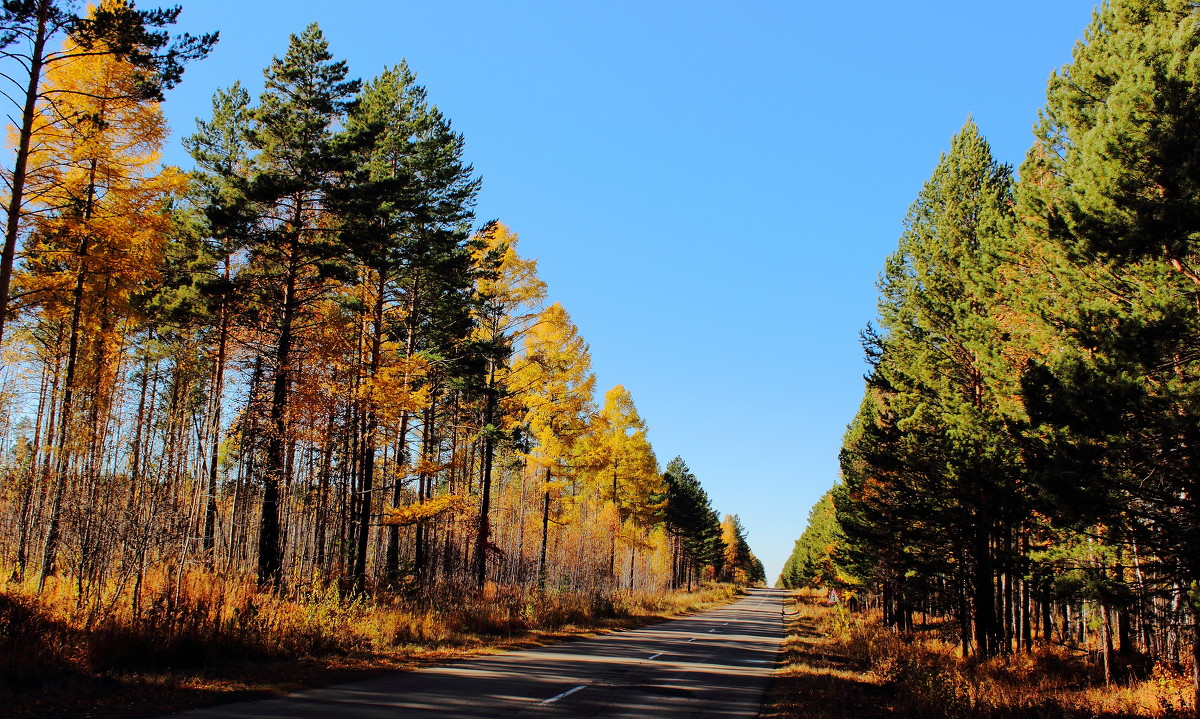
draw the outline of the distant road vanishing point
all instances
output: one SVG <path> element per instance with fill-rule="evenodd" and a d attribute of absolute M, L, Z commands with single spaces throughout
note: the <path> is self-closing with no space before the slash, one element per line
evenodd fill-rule
<path fill-rule="evenodd" d="M 283 698 L 246 702 L 176 714 L 189 719 L 326 719 L 525 717 L 659 717 L 718 718 L 753 717 L 758 714 L 769 676 L 776 665 L 783 635 L 782 591 L 757 588 L 738 601 L 725 607 L 640 628 L 536 649 L 509 652 L 436 667 L 299 692 Z"/>

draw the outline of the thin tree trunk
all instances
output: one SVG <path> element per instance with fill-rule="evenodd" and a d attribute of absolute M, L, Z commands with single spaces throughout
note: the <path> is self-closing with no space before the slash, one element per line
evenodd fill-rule
<path fill-rule="evenodd" d="M 89 246 L 89 236 L 86 232 L 80 241 L 79 264 L 72 296 L 72 312 L 69 335 L 66 374 L 64 380 L 64 394 L 60 410 L 60 417 L 55 455 L 57 470 L 51 504 L 51 512 L 45 540 L 37 590 L 39 595 L 43 590 L 46 578 L 54 572 L 59 539 L 62 504 L 70 462 L 68 443 L 72 421 L 76 370 L 79 347 L 84 284 L 86 273 L 86 262 Z"/>
<path fill-rule="evenodd" d="M 476 543 L 476 583 L 479 590 L 483 590 L 486 580 L 487 554 L 490 537 L 490 520 L 489 516 L 494 452 L 494 409 L 497 390 L 495 386 L 495 362 L 490 362 L 484 417 L 483 460 L 481 502 Z"/>
<path fill-rule="evenodd" d="M 215 543 L 217 512 L 217 485 L 220 458 L 222 403 L 228 334 L 228 317 L 227 300 L 223 298 L 218 309 L 218 342 L 213 391 L 210 430 L 210 465 L 208 469 L 208 480 L 203 539 L 203 548 L 210 568 L 215 567 Z M 231 272 L 230 259 L 226 257 L 224 271 L 226 284 L 230 281 Z"/>
<path fill-rule="evenodd" d="M 545 487 L 543 500 L 542 531 L 538 576 L 538 587 L 539 593 L 544 593 L 547 576 L 547 554 L 550 501 L 550 493 L 549 486 L 551 479 L 551 470 L 547 468 L 545 474 Z"/>
<path fill-rule="evenodd" d="M 29 66 L 29 79 L 26 88 L 14 166 L 12 175 L 4 244 L 0 259 L 0 342 L 2 342 L 6 323 L 8 318 L 11 283 L 22 211 L 24 189 L 38 95 L 44 61 L 45 46 L 48 39 L 48 27 L 52 0 L 38 0 L 37 13 L 37 26 L 34 33 Z"/>

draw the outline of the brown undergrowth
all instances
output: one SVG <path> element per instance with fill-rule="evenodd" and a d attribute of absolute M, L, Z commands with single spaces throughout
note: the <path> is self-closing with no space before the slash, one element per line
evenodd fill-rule
<path fill-rule="evenodd" d="M 1105 687 L 1102 673 L 1087 663 L 1085 655 L 1057 647 L 1039 647 L 1033 652 L 979 662 L 963 661 L 956 645 L 937 639 L 934 632 L 901 635 L 882 628 L 877 621 L 823 605 L 823 596 L 801 594 L 789 605 L 790 621 L 784 666 L 777 672 L 763 716 L 776 718 L 801 717 L 818 719 L 852 717 L 980 717 L 986 719 L 1115 719 L 1119 717 L 1150 717 L 1166 719 L 1195 716 L 1186 697 L 1191 682 L 1181 673 L 1157 669 L 1148 677 Z"/>
<path fill-rule="evenodd" d="M 126 595 L 109 603 L 81 598 L 76 585 L 50 583 L 39 597 L 31 582 L 0 585 L 0 717 L 135 717 L 247 698 L 276 695 L 306 687 L 400 669 L 409 669 L 519 646 L 529 646 L 642 624 L 729 601 L 736 591 L 725 584 L 689 594 L 621 593 L 605 598 L 583 593 L 547 592 L 545 596 L 489 585 L 484 592 L 445 592 L 445 596 L 378 601 L 344 596 L 336 587 L 317 584 L 287 597 L 257 592 L 252 581 L 196 571 L 185 575 L 149 577 L 135 607 Z"/>

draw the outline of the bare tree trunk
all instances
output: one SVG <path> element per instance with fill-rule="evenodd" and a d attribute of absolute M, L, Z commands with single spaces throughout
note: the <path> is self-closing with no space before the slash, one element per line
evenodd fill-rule
<path fill-rule="evenodd" d="M 545 482 L 546 486 L 543 499 L 542 530 L 538 576 L 538 587 L 539 593 L 544 593 L 547 576 L 547 556 L 550 498 L 550 491 L 549 486 L 551 479 L 551 470 L 547 468 L 545 474 Z"/>
<path fill-rule="evenodd" d="M 217 498 L 222 422 L 222 399 L 224 387 L 227 342 L 229 333 L 227 300 L 223 298 L 218 309 L 218 342 L 213 385 L 210 426 L 210 461 L 208 471 L 207 494 L 203 538 L 203 550 L 210 568 L 215 567 L 215 541 L 217 517 Z M 224 272 L 226 284 L 231 280 L 231 260 L 226 256 Z"/>
<path fill-rule="evenodd" d="M 10 194 L 3 251 L 0 255 L 0 342 L 2 339 L 9 313 L 10 289 L 24 199 L 23 195 L 38 95 L 44 61 L 45 46 L 48 39 L 52 0 L 38 0 L 37 11 L 37 26 L 33 36 L 33 44 L 29 59 L 28 76 L 13 172 L 11 178 Z"/>
<path fill-rule="evenodd" d="M 60 416 L 55 455 L 57 469 L 51 505 L 51 512 L 44 544 L 37 591 L 39 595 L 43 591 L 46 578 L 54 572 L 59 539 L 63 496 L 70 464 L 70 454 L 68 444 L 74 409 L 75 378 L 79 348 L 84 283 L 86 274 L 86 262 L 89 246 L 89 235 L 85 233 L 80 241 L 79 264 L 72 296 L 72 311 L 68 344 L 67 366 L 64 381 L 64 394 L 60 409 Z"/>
<path fill-rule="evenodd" d="M 481 502 L 476 543 L 476 585 L 482 591 L 486 580 L 487 555 L 490 536 L 490 509 L 494 448 L 494 411 L 497 389 L 495 385 L 495 361 L 489 363 L 489 371 L 485 402 L 484 423 L 482 484 L 481 491 Z"/>
<path fill-rule="evenodd" d="M 260 586 L 280 587 L 282 579 L 282 560 L 280 548 L 280 514 L 279 510 L 280 486 L 285 478 L 287 462 L 285 449 L 286 437 L 286 415 L 294 320 L 296 307 L 296 269 L 291 267 L 286 282 L 272 391 L 270 414 L 271 425 L 266 444 L 266 467 L 263 473 L 263 489 L 258 558 L 258 579 Z"/>

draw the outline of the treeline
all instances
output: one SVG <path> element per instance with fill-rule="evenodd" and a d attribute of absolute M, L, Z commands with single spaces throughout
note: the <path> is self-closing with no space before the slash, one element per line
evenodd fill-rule
<path fill-rule="evenodd" d="M 833 489 L 823 494 L 816 504 L 810 510 L 804 531 L 796 541 L 782 569 L 775 585 L 789 589 L 817 588 L 846 589 L 857 587 L 859 581 L 844 565 L 846 536 L 838 521 Z"/>
<path fill-rule="evenodd" d="M 1052 76 L 1032 147 L 1018 173 L 996 160 L 972 121 L 955 136 L 905 218 L 903 233 L 880 278 L 879 324 L 863 333 L 870 370 L 861 409 L 845 435 L 841 456 L 842 484 L 835 489 L 837 523 L 846 536 L 839 559 L 879 598 L 888 624 L 911 629 L 915 611 L 954 618 L 963 654 L 984 657 L 1031 649 L 1037 641 L 1085 645 L 1096 651 L 1109 679 L 1136 654 L 1167 665 L 1190 665 L 1200 690 L 1200 304 L 1200 23 L 1194 4 L 1167 0 L 1111 0 L 1098 9 L 1070 63 Z"/>
<path fill-rule="evenodd" d="M 404 62 L 361 84 L 331 52 L 317 25 L 308 26 L 265 70 L 265 88 L 256 101 L 238 82 L 214 95 L 211 113 L 183 143 L 196 163 L 190 175 L 160 164 L 167 131 L 159 106 L 161 89 L 178 80 L 185 60 L 202 57 L 216 38 L 170 38 L 176 11 L 141 11 L 112 0 L 81 16 L 69 15 L 69 3 L 43 1 L 3 6 L 9 53 L 43 56 L 31 79 L 31 120 L 20 136 L 10 217 L 12 285 L 3 302 L 0 546 L 14 582 L 76 593 L 83 616 L 140 615 L 147 575 L 180 579 L 190 571 L 253 577 L 261 588 L 297 596 L 329 588 L 360 594 L 444 599 L 497 586 L 534 595 L 569 592 L 601 602 L 618 590 L 659 591 L 707 580 L 762 581 L 762 571 L 735 516 L 721 523 L 699 483 L 679 458 L 661 472 L 630 392 L 617 385 L 596 404 L 588 347 L 562 306 L 549 303 L 534 262 L 517 254 L 517 235 L 495 220 L 472 231 L 479 179 L 464 158 L 464 143 Z"/>

